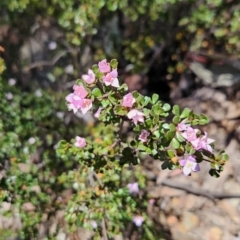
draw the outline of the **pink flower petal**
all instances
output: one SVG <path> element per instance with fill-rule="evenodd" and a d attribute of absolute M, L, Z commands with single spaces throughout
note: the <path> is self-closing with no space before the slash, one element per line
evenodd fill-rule
<path fill-rule="evenodd" d="M 100 114 L 103 108 L 101 107 L 99 107 L 97 111 L 94 115 L 94 117 L 99 118 L 100 116 Z"/>
<path fill-rule="evenodd" d="M 190 174 L 191 172 L 191 168 L 186 165 L 183 167 L 183 172 L 185 176 L 186 174 L 186 176 Z"/>
<path fill-rule="evenodd" d="M 182 166 L 185 166 L 187 160 L 179 160 L 179 164 Z"/>
<path fill-rule="evenodd" d="M 119 82 L 117 78 L 113 79 L 111 86 L 112 85 L 114 87 L 119 87 Z"/>
<path fill-rule="evenodd" d="M 194 172 L 200 171 L 200 167 L 198 163 L 194 163 L 192 167 L 192 171 L 196 171 Z"/>
<path fill-rule="evenodd" d="M 78 96 L 83 99 L 84 98 L 88 95 L 88 93 L 84 87 L 82 86 L 75 85 L 73 86 L 74 92 L 74 94 Z"/>
<path fill-rule="evenodd" d="M 131 108 L 136 101 L 132 94 L 133 93 L 129 93 L 127 94 L 123 97 L 122 106 Z"/>
<path fill-rule="evenodd" d="M 86 114 L 92 107 L 92 100 L 88 99 L 84 99 L 83 102 L 82 107 L 81 105 L 81 110 L 83 114 Z"/>
<path fill-rule="evenodd" d="M 82 79 L 88 84 L 91 84 L 95 82 L 95 76 L 94 72 L 90 69 L 88 70 L 88 74 L 86 74 L 82 75 Z"/>
<path fill-rule="evenodd" d="M 104 60 L 103 60 L 98 63 L 99 71 L 103 73 L 111 72 L 110 71 L 111 69 L 110 65 L 106 60 L 105 58 Z"/>
<path fill-rule="evenodd" d="M 140 135 L 138 139 L 142 141 L 143 142 L 147 142 L 147 139 L 150 134 L 148 131 L 144 130 L 142 130 Z"/>
<path fill-rule="evenodd" d="M 81 148 L 84 148 L 86 146 L 86 142 L 85 138 L 83 138 L 78 136 L 77 135 L 75 139 L 76 141 L 74 144 L 74 146 Z"/>

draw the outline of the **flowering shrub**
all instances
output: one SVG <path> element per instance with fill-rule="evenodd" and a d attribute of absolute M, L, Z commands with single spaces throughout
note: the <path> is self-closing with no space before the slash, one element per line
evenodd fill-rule
<path fill-rule="evenodd" d="M 79 163 L 79 168 L 68 173 L 68 178 L 64 175 L 59 178 L 71 179 L 75 192 L 69 204 L 67 218 L 72 229 L 81 226 L 94 230 L 96 239 L 101 236 L 111 236 L 121 233 L 128 222 L 134 222 L 136 227 L 143 226 L 146 238 L 154 239 L 150 229 L 152 224 L 144 212 L 147 205 L 153 205 L 155 200 L 142 201 L 148 197 L 139 194 L 145 183 L 144 177 L 132 172 L 133 165 L 138 165 L 147 155 L 162 162 L 162 169 L 181 169 L 186 176 L 190 175 L 192 171 L 196 172 L 200 171 L 200 164 L 207 162 L 210 166 L 210 176 L 218 177 L 228 159 L 227 154 L 223 151 L 215 153 L 213 144 L 214 140 L 208 137 L 207 133 L 193 127 L 200 125 L 208 124 L 208 118 L 202 114 L 198 115 L 186 107 L 182 112 L 177 104 L 171 108 L 169 104 L 161 102 L 157 93 L 150 97 L 142 95 L 136 91 L 129 93 L 127 84 L 120 84 L 117 69 L 118 64 L 116 60 L 109 62 L 102 60 L 78 80 L 73 88 L 73 92 L 66 97 L 68 109 L 75 113 L 79 111 L 84 114 L 89 111 L 93 112 L 99 125 L 106 125 L 101 134 L 96 136 L 94 132 L 87 136 L 78 136 L 70 143 L 61 140 L 58 151 L 60 157 L 74 156 L 75 161 Z M 109 135 L 108 129 L 112 130 Z"/>

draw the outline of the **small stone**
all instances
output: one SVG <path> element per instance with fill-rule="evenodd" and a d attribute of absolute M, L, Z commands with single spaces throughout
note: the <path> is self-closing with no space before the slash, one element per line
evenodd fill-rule
<path fill-rule="evenodd" d="M 222 238 L 223 233 L 222 229 L 216 226 L 215 226 L 211 228 L 210 229 L 207 233 L 206 235 L 206 239 L 211 240 L 221 240 Z"/>
<path fill-rule="evenodd" d="M 167 222 L 168 226 L 172 227 L 173 226 L 177 224 L 178 222 L 178 220 L 176 216 L 171 215 L 171 217 L 170 215 L 167 219 Z"/>
<path fill-rule="evenodd" d="M 56 240 L 66 240 L 67 237 L 66 233 L 62 232 L 59 232 L 57 236 L 56 235 Z"/>
<path fill-rule="evenodd" d="M 28 203 L 24 203 L 22 206 L 23 211 L 28 211 L 26 212 L 30 211 L 34 211 L 35 210 L 35 206 L 30 202 L 26 202 Z"/>
<path fill-rule="evenodd" d="M 199 222 L 199 217 L 196 215 L 190 212 L 186 212 L 186 210 L 183 214 L 182 225 L 183 223 L 183 225 L 188 231 L 193 229 L 198 226 Z"/>
<path fill-rule="evenodd" d="M 38 193 L 42 192 L 41 191 L 41 189 L 37 184 L 36 186 L 32 186 L 31 189 L 31 191 Z"/>

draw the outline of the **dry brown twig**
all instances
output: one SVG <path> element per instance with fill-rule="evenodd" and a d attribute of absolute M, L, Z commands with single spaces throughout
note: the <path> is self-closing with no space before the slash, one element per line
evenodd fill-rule
<path fill-rule="evenodd" d="M 210 192 L 206 190 L 202 189 L 195 189 L 191 186 L 189 185 L 185 185 L 178 183 L 175 181 L 168 179 L 166 179 L 161 182 L 161 185 L 185 191 L 188 193 L 199 196 L 202 196 L 207 198 L 215 202 L 216 199 L 220 199 L 235 198 L 240 198 L 240 194 L 236 194 L 218 193 Z"/>

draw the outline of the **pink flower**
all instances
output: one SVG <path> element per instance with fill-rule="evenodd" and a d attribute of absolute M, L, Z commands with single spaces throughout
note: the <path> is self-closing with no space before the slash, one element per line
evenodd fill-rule
<path fill-rule="evenodd" d="M 100 72 L 105 73 L 110 72 L 111 68 L 109 63 L 106 61 L 106 59 L 103 60 L 98 63 L 98 65 Z"/>
<path fill-rule="evenodd" d="M 197 135 L 195 134 L 200 130 L 196 129 L 191 128 L 193 127 L 188 127 L 186 131 L 186 132 L 181 133 L 181 134 L 186 140 L 191 142 L 192 141 L 196 139 L 197 139 Z"/>
<path fill-rule="evenodd" d="M 197 163 L 195 158 L 192 156 L 190 156 L 185 159 L 179 161 L 180 165 L 183 166 L 183 171 L 184 175 L 188 176 L 191 172 L 192 171 L 196 172 L 199 171 L 200 171 L 200 167 L 198 163 Z"/>
<path fill-rule="evenodd" d="M 74 94 L 78 96 L 83 99 L 84 98 L 88 95 L 88 93 L 84 87 L 82 86 L 75 85 L 73 86 L 74 92 Z"/>
<path fill-rule="evenodd" d="M 104 82 L 106 86 L 110 86 L 110 85 L 114 87 L 119 87 L 119 82 L 117 76 L 118 78 L 118 73 L 116 69 L 108 73 L 107 74 L 107 75 L 103 77 L 103 82 Z"/>
<path fill-rule="evenodd" d="M 203 136 L 200 138 L 198 138 L 193 141 L 191 141 L 191 143 L 196 150 L 203 149 L 208 150 L 206 151 L 212 152 L 213 150 L 210 144 L 214 142 L 215 140 L 212 139 L 207 137 L 207 133 L 205 132 L 204 131 L 204 136 Z"/>
<path fill-rule="evenodd" d="M 136 101 L 132 94 L 133 93 L 129 93 L 127 94 L 123 97 L 122 106 L 132 108 L 133 105 Z"/>
<path fill-rule="evenodd" d="M 68 103 L 67 105 L 69 110 L 73 110 L 74 114 L 75 113 L 79 110 L 83 103 L 83 99 L 76 95 L 72 93 L 68 95 L 67 94 L 66 98 L 65 98 Z"/>
<path fill-rule="evenodd" d="M 90 222 L 90 223 L 93 229 L 96 229 L 98 226 L 97 222 L 93 220 Z"/>
<path fill-rule="evenodd" d="M 144 130 L 142 130 L 140 135 L 138 139 L 142 141 L 143 142 L 147 142 L 147 139 L 150 134 L 148 131 Z"/>
<path fill-rule="evenodd" d="M 7 94 L 5 95 L 7 100 L 12 100 L 13 98 L 13 94 L 11 92 L 7 92 L 9 93 L 5 93 Z"/>
<path fill-rule="evenodd" d="M 129 111 L 127 115 L 130 120 L 131 118 L 136 126 L 138 122 L 144 122 L 144 114 L 140 111 L 135 109 L 131 109 L 133 110 Z"/>
<path fill-rule="evenodd" d="M 100 116 L 100 114 L 103 108 L 101 107 L 100 106 L 94 115 L 94 117 L 99 118 Z"/>
<path fill-rule="evenodd" d="M 82 114 L 86 114 L 86 112 L 92 108 L 92 100 L 88 99 L 83 99 L 83 102 L 80 108 L 81 108 Z"/>
<path fill-rule="evenodd" d="M 150 199 L 149 202 L 150 205 L 153 205 L 155 203 L 155 199 Z"/>
<path fill-rule="evenodd" d="M 11 86 L 15 85 L 16 84 L 16 80 L 12 78 L 11 78 L 8 80 L 8 84 Z"/>
<path fill-rule="evenodd" d="M 95 76 L 94 72 L 90 69 L 88 70 L 88 74 L 86 74 L 82 75 L 82 79 L 88 84 L 91 84 L 95 82 Z"/>
<path fill-rule="evenodd" d="M 144 221 L 144 218 L 142 216 L 138 215 L 136 216 L 134 216 L 133 221 L 134 222 L 136 226 L 140 227 Z"/>
<path fill-rule="evenodd" d="M 86 146 L 86 142 L 85 138 L 83 138 L 78 136 L 77 135 L 75 139 L 76 141 L 74 144 L 74 146 L 81 148 L 84 148 Z"/>
<path fill-rule="evenodd" d="M 186 131 L 189 126 L 190 125 L 185 124 L 183 120 L 182 122 L 177 125 L 177 129 L 179 132 Z"/>
<path fill-rule="evenodd" d="M 138 184 L 136 181 L 135 183 L 131 183 L 127 184 L 127 186 L 129 190 L 130 193 L 132 194 L 137 193 L 135 194 L 139 193 L 139 189 Z"/>

